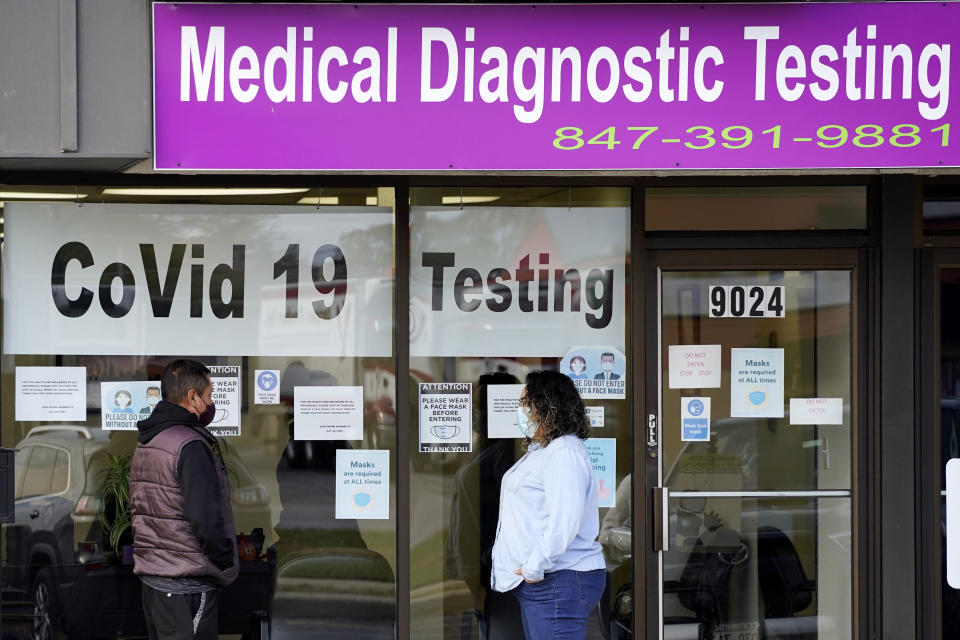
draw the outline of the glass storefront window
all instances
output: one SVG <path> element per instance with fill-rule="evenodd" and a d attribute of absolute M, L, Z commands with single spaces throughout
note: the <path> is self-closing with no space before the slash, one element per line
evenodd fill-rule
<path fill-rule="evenodd" d="M 143 635 L 139 582 L 131 572 L 127 532 L 114 546 L 106 535 L 100 516 L 114 517 L 114 501 L 100 491 L 108 471 L 130 456 L 136 443 L 135 422 L 152 412 L 151 394 L 165 365 L 176 357 L 192 357 L 212 368 L 218 412 L 210 429 L 220 437 L 230 483 L 241 567 L 239 580 L 223 591 L 220 607 L 220 634 L 254 634 L 261 624 L 270 624 L 272 638 L 338 637 L 361 631 L 368 637 L 393 637 L 396 615 L 396 437 L 393 189 L 376 188 L 132 188 L 3 186 L 3 340 L 0 373 L 2 447 L 17 448 L 16 523 L 3 526 L 4 632 L 28 638 L 40 617 L 69 637 Z M 345 475 L 350 460 L 380 464 L 381 482 Z M 317 419 L 316 406 L 342 407 L 342 424 Z M 37 388 L 57 403 L 31 402 Z"/>
<path fill-rule="evenodd" d="M 850 531 L 850 500 L 841 498 L 748 499 L 687 497 L 670 501 L 669 516 L 670 547 L 663 559 L 665 637 L 698 637 L 684 634 L 684 630 L 699 629 L 705 638 L 850 638 L 852 593 L 848 583 L 853 561 Z"/>
<path fill-rule="evenodd" d="M 629 256 L 629 191 L 609 189 L 412 189 L 410 299 L 411 487 L 411 637 L 420 639 L 515 638 L 521 625 L 515 597 L 490 589 L 491 549 L 496 533 L 501 476 L 524 453 L 514 411 L 526 373 L 538 369 L 554 369 L 573 376 L 595 421 L 588 443 L 600 485 L 600 515 L 609 529 L 629 523 L 629 481 L 632 458 L 629 364 L 629 284 L 626 279 Z M 609 587 L 600 608 L 607 611 L 614 592 L 631 579 L 632 563 L 629 541 L 623 549 L 612 539 L 605 548 Z M 595 380 L 603 353 L 610 353 L 620 378 L 617 384 Z M 595 611 L 588 622 L 588 638 L 602 638 L 601 621 Z M 437 406 L 450 407 L 452 420 L 440 420 L 432 413 Z M 447 399 L 438 398 L 446 387 L 453 391 Z M 580 370 L 578 355 L 587 368 Z"/>
<path fill-rule="evenodd" d="M 669 345 L 723 345 L 724 369 L 730 367 L 730 347 L 783 349 L 784 398 L 788 405 L 781 418 L 738 417 L 731 404 L 730 380 L 724 377 L 721 389 L 708 392 L 713 397 L 711 438 L 705 442 L 683 441 L 679 430 L 668 431 L 664 439 L 664 474 L 672 490 L 800 491 L 823 490 L 847 490 L 851 488 L 852 370 L 852 294 L 849 270 L 785 271 L 665 272 L 662 279 L 663 345 L 662 362 L 669 363 Z M 706 293 L 713 284 L 735 284 L 747 287 L 782 286 L 784 317 L 749 318 L 745 317 L 705 318 L 707 306 Z M 820 426 L 789 416 L 790 399 L 822 398 L 843 399 L 835 422 Z M 666 422 L 680 424 L 681 397 L 693 395 L 689 390 L 664 386 L 662 401 Z M 728 471 L 702 472 L 696 467 L 705 454 Z"/>

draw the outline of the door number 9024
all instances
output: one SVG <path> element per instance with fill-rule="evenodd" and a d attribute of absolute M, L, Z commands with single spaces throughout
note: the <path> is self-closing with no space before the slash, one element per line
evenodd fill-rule
<path fill-rule="evenodd" d="M 760 318 L 784 318 L 784 286 L 734 285 L 718 285 L 709 287 L 709 318 L 737 318 L 741 317 Z"/>

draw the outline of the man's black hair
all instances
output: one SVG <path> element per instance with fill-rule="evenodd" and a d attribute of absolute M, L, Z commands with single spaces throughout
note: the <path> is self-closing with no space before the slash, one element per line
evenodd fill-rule
<path fill-rule="evenodd" d="M 605 357 L 609 356 L 611 358 L 615 360 L 615 355 L 611 352 L 605 352 L 601 354 L 601 360 Z"/>
<path fill-rule="evenodd" d="M 151 386 L 147 388 L 146 391 L 148 393 L 153 390 L 161 391 L 159 390 L 161 390 L 159 386 Z"/>
<path fill-rule="evenodd" d="M 177 359 L 167 365 L 161 377 L 161 391 L 163 400 L 175 404 L 180 404 L 186 397 L 190 389 L 194 389 L 199 393 L 203 393 L 209 385 L 210 370 L 202 364 L 194 360 L 186 359 Z"/>

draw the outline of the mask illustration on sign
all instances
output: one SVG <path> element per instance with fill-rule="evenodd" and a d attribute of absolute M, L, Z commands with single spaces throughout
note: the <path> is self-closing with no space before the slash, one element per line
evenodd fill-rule
<path fill-rule="evenodd" d="M 524 255 L 514 273 L 505 268 L 493 268 L 484 279 L 477 269 L 469 267 L 461 269 L 455 277 L 452 289 L 454 302 L 462 312 L 475 312 L 483 303 L 491 312 L 505 312 L 511 307 L 515 291 L 506 283 L 512 279 L 517 280 L 516 293 L 519 309 L 523 312 L 546 312 L 550 310 L 551 287 L 554 313 L 565 311 L 565 292 L 569 284 L 570 312 L 580 312 L 581 295 L 591 310 L 601 312 L 597 314 L 584 313 L 585 321 L 590 328 L 601 329 L 607 327 L 612 317 L 614 273 L 612 269 L 592 269 L 586 279 L 585 286 L 581 286 L 581 273 L 576 269 L 555 268 L 552 280 L 549 267 L 550 253 L 539 253 L 539 264 L 542 268 L 535 270 L 530 268 L 530 255 Z M 456 266 L 456 254 L 452 252 L 423 252 L 421 266 L 432 268 L 432 311 L 442 311 L 444 302 L 444 268 Z M 530 288 L 533 283 L 537 291 L 531 296 Z M 484 282 L 490 295 L 484 297 Z"/>
<path fill-rule="evenodd" d="M 517 413 L 518 425 L 521 432 L 526 438 L 532 438 L 536 432 L 539 425 L 530 418 L 530 409 L 523 407 L 518 407 L 516 411 Z"/>
<path fill-rule="evenodd" d="M 359 492 L 354 495 L 354 501 L 356 505 L 362 508 L 366 507 L 370 504 L 371 500 L 371 494 L 364 492 Z"/>
<path fill-rule="evenodd" d="M 430 430 L 435 437 L 442 439 L 449 439 L 459 435 L 460 429 L 457 425 L 434 425 Z"/>

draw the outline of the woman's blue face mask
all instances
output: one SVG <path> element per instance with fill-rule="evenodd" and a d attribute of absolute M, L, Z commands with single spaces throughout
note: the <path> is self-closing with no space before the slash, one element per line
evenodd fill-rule
<path fill-rule="evenodd" d="M 519 429 L 524 436 L 532 439 L 538 427 L 537 423 L 531 419 L 529 408 L 521 406 L 517 408 L 517 418 Z"/>

